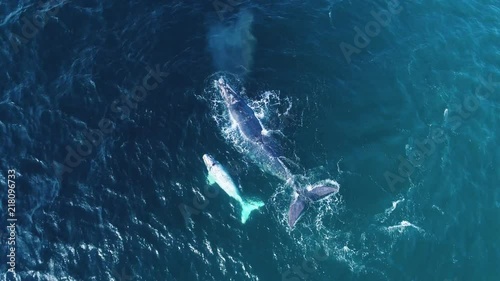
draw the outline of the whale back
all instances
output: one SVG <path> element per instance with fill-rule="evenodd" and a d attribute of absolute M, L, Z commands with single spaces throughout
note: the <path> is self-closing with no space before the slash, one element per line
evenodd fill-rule
<path fill-rule="evenodd" d="M 239 128 L 246 138 L 255 141 L 260 141 L 262 134 L 262 127 L 259 121 L 255 115 L 253 110 L 241 99 L 234 103 L 230 107 L 230 111 L 233 118 L 238 124 Z"/>
<path fill-rule="evenodd" d="M 254 161 L 258 163 L 260 167 L 272 174 L 285 181 L 289 180 L 290 174 L 287 168 L 280 159 L 283 155 L 281 148 L 276 140 L 270 135 L 263 135 L 263 128 L 259 120 L 256 116 L 252 108 L 246 103 L 245 99 L 240 96 L 232 88 L 228 87 L 224 94 L 231 97 L 231 101 L 225 103 L 233 120 L 237 125 L 243 137 L 247 140 L 250 140 L 248 144 L 252 147 L 251 151 L 254 152 L 250 156 Z"/>

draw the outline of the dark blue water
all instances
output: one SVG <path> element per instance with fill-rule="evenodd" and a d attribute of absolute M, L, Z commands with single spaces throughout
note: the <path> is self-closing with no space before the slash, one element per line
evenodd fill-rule
<path fill-rule="evenodd" d="M 498 148 L 500 116 L 500 2 L 496 0 L 470 1 L 278 1 L 58 1 L 6 1 L 0 3 L 0 116 L 1 280 L 361 280 L 499 280 L 500 242 L 500 152 Z M 311 206 L 292 230 L 285 219 L 291 198 L 290 188 L 278 179 L 260 170 L 238 144 L 238 135 L 229 123 L 212 82 L 221 75 L 229 78 L 244 94 L 267 130 L 276 135 L 302 185 L 328 179 L 339 183 L 340 193 Z M 267 205 L 241 225 L 239 205 L 219 189 L 206 183 L 206 168 L 200 157 L 206 152 L 216 156 L 240 186 L 245 197 L 263 199 Z M 16 170 L 16 274 L 8 273 L 8 169 Z"/>

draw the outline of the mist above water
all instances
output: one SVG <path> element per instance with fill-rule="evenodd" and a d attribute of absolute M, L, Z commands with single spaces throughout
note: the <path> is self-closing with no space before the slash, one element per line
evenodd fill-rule
<path fill-rule="evenodd" d="M 253 60 L 253 53 L 256 40 L 252 33 L 252 24 L 254 19 L 252 14 L 248 9 L 244 9 L 225 22 L 218 22 L 210 27 L 208 33 L 208 48 L 213 60 L 214 65 L 217 71 L 224 71 L 233 73 L 243 77 L 250 71 Z"/>

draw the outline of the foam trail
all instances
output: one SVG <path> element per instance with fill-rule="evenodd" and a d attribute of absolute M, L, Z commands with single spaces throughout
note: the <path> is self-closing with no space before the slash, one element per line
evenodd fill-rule
<path fill-rule="evenodd" d="M 389 215 L 396 209 L 398 204 L 405 201 L 403 200 L 405 199 L 402 199 L 392 202 L 392 207 L 389 208 L 385 210 L 385 214 L 388 215 Z"/>
<path fill-rule="evenodd" d="M 209 28 L 208 36 L 208 47 L 212 57 L 215 66 L 218 71 L 224 71 L 236 74 L 243 78 L 249 72 L 253 61 L 253 52 L 255 44 L 255 38 L 252 34 L 251 29 L 253 21 L 253 15 L 249 10 L 243 9 L 228 22 L 220 22 Z"/>

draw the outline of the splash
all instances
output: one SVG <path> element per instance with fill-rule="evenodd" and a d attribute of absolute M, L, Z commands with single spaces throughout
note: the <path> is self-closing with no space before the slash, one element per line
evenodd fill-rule
<path fill-rule="evenodd" d="M 411 227 L 419 231 L 420 232 L 425 232 L 421 228 L 405 220 L 402 220 L 400 224 L 392 226 L 386 227 L 387 231 L 391 232 L 398 231 L 399 233 L 403 233 L 404 232 L 406 228 Z"/>

